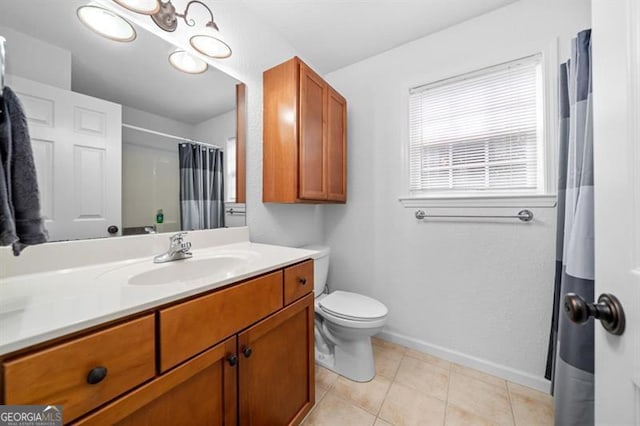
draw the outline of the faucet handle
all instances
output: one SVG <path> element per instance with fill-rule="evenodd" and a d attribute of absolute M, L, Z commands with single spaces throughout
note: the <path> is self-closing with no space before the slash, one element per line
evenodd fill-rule
<path fill-rule="evenodd" d="M 179 232 L 171 236 L 170 237 L 170 241 L 173 243 L 181 243 L 183 239 L 183 236 L 187 234 L 187 232 L 183 231 L 184 232 Z"/>

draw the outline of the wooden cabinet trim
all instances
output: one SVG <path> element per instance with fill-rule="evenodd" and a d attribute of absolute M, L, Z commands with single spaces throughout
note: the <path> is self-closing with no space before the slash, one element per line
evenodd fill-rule
<path fill-rule="evenodd" d="M 298 90 L 300 78 L 299 59 L 295 57 L 279 66 L 273 68 L 263 73 L 263 202 L 292 202 L 297 199 L 298 189 L 298 124 L 297 117 L 299 109 L 299 103 Z"/>
<path fill-rule="evenodd" d="M 236 367 L 230 367 L 226 361 L 227 356 L 236 353 L 236 337 L 234 336 L 208 350 L 169 372 L 144 385 L 125 396 L 109 404 L 103 408 L 85 417 L 74 424 L 85 426 L 94 425 L 115 424 L 164 394 L 188 380 L 196 374 L 217 362 L 221 361 L 225 364 L 224 373 L 225 411 L 225 425 L 237 425 L 237 390 Z"/>
<path fill-rule="evenodd" d="M 327 105 L 327 178 L 327 197 L 329 201 L 346 202 L 347 188 L 347 121 L 347 103 L 344 97 L 329 86 Z M 333 114 L 332 107 L 334 103 L 340 106 L 339 123 L 335 125 L 333 123 Z M 338 181 L 339 191 L 333 191 L 334 185 L 334 181 Z M 338 147 L 337 159 L 334 155 L 333 148 Z"/>
<path fill-rule="evenodd" d="M 246 135 L 247 131 L 246 108 L 246 86 L 244 83 L 236 84 L 236 198 L 235 202 L 240 203 L 246 203 Z"/>
<path fill-rule="evenodd" d="M 321 77 L 305 64 L 301 62 L 300 65 L 298 127 L 299 134 L 298 179 L 298 195 L 299 199 L 316 200 L 327 200 L 327 178 L 326 174 L 327 166 L 326 160 L 327 138 L 326 123 L 327 111 L 327 99 L 328 85 Z M 308 105 L 310 109 L 313 102 L 320 103 L 319 117 L 317 117 L 318 111 L 305 111 Z M 312 96 L 312 85 L 316 86 L 320 93 L 314 100 Z M 320 122 L 314 129 L 314 119 Z M 314 146 L 320 143 L 320 150 Z M 319 188 L 312 186 L 319 184 Z"/>

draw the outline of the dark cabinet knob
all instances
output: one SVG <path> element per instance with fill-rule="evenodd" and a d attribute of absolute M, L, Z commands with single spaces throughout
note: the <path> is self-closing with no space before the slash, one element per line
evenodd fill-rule
<path fill-rule="evenodd" d="M 622 306 L 617 298 L 610 294 L 601 294 L 598 299 L 598 303 L 588 303 L 580 296 L 574 293 L 567 293 L 564 298 L 564 309 L 566 314 L 571 321 L 578 324 L 586 322 L 591 317 L 600 320 L 603 327 L 612 334 L 617 335 L 622 335 L 625 328 L 625 315 Z"/>
<path fill-rule="evenodd" d="M 227 359 L 228 364 L 232 367 L 233 367 L 237 364 L 238 360 L 238 357 L 234 354 L 228 356 Z"/>
<path fill-rule="evenodd" d="M 104 380 L 107 375 L 107 371 L 108 371 L 106 367 L 99 366 L 90 370 L 90 371 L 87 376 L 86 380 L 88 384 L 96 384 Z"/>
<path fill-rule="evenodd" d="M 119 230 L 118 226 L 114 225 L 112 225 L 108 227 L 107 230 L 109 234 L 116 234 Z"/>
<path fill-rule="evenodd" d="M 299 283 L 304 286 L 305 284 L 306 286 L 307 280 L 305 277 L 300 277 L 302 278 L 298 278 Z"/>
<path fill-rule="evenodd" d="M 246 358 L 249 358 L 252 354 L 252 349 L 249 347 L 244 347 L 242 350 L 243 353 Z"/>

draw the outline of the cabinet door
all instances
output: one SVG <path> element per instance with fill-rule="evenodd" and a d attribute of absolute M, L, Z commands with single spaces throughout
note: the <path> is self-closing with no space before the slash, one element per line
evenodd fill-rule
<path fill-rule="evenodd" d="M 326 170 L 325 133 L 324 129 L 325 125 L 326 109 L 325 97 L 327 92 L 327 85 L 320 77 L 301 62 L 300 67 L 300 100 L 299 135 L 299 198 L 305 200 L 327 200 L 327 195 L 325 171 Z"/>
<path fill-rule="evenodd" d="M 332 88 L 328 88 L 327 116 L 327 184 L 328 200 L 346 202 L 346 100 Z"/>
<path fill-rule="evenodd" d="M 314 384 L 314 323 L 313 294 L 309 294 L 288 307 L 257 324 L 239 335 L 239 347 L 240 425 L 277 425 L 298 424 L 310 410 L 315 401 Z"/>
<path fill-rule="evenodd" d="M 78 425 L 164 425 L 173 424 L 198 426 L 203 425 L 216 425 L 235 426 L 237 422 L 237 358 L 229 363 L 229 357 L 236 356 L 236 338 L 232 337 L 154 380 L 77 422 Z"/>

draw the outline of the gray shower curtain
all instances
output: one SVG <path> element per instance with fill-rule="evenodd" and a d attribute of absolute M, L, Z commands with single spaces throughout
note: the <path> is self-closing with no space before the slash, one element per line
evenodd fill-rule
<path fill-rule="evenodd" d="M 551 379 L 555 403 L 555 425 L 594 425 L 594 321 L 578 324 L 572 323 L 563 312 L 563 296 L 569 292 L 576 293 L 592 304 L 594 299 L 594 255 L 593 138 L 591 64 L 591 30 L 584 30 L 573 40 L 571 59 L 560 67 L 560 131 L 558 197 L 556 251 L 556 270 L 553 315 L 547 362 L 546 378 Z"/>
<path fill-rule="evenodd" d="M 179 148 L 181 223 L 181 230 L 188 230 L 211 229 L 225 226 L 224 195 L 224 181 L 223 152 L 219 149 L 193 143 L 180 143 Z"/>

